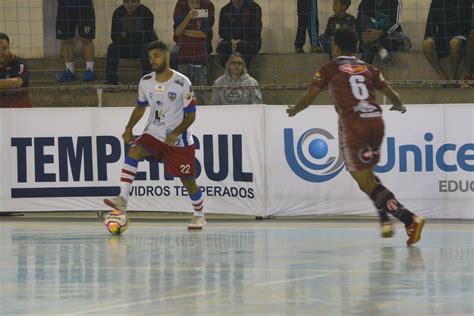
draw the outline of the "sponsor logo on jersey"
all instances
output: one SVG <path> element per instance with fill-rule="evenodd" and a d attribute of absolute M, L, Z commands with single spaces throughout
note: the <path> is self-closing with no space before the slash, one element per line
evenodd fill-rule
<path fill-rule="evenodd" d="M 176 93 L 172 92 L 168 92 L 168 99 L 172 102 L 176 99 L 177 95 Z"/>
<path fill-rule="evenodd" d="M 339 65 L 339 70 L 340 70 L 349 74 L 359 74 L 367 71 L 367 67 L 363 65 L 358 65 L 344 64 L 340 66 Z"/>
<path fill-rule="evenodd" d="M 184 86 L 184 80 L 182 79 L 178 79 L 173 82 L 175 83 L 182 87 Z"/>
<path fill-rule="evenodd" d="M 160 93 L 164 93 L 165 91 L 165 86 L 161 85 L 156 85 L 154 89 L 155 92 Z"/>

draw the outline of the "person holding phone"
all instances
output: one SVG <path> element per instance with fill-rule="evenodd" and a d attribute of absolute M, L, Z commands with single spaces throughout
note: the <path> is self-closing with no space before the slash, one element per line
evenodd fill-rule
<path fill-rule="evenodd" d="M 205 9 L 208 5 L 208 1 L 204 0 L 187 0 L 182 14 L 175 19 L 174 32 L 174 36 L 178 39 L 178 43 L 180 47 L 178 58 L 178 71 L 188 77 L 191 81 L 193 85 L 202 86 L 207 85 L 207 61 L 209 53 L 207 48 L 210 29 L 209 24 L 209 10 Z"/>

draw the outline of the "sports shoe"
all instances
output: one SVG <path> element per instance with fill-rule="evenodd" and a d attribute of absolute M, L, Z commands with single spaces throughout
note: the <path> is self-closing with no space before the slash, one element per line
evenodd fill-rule
<path fill-rule="evenodd" d="M 83 81 L 85 82 L 94 80 L 96 77 L 96 75 L 94 71 L 88 68 L 87 68 L 83 75 Z"/>
<path fill-rule="evenodd" d="M 295 49 L 295 53 L 300 54 L 305 53 L 304 49 L 301 47 L 296 47 Z"/>
<path fill-rule="evenodd" d="M 321 48 L 323 47 L 317 46 L 315 47 L 311 47 L 310 50 L 311 53 L 322 53 L 325 51 Z"/>
<path fill-rule="evenodd" d="M 71 82 L 77 80 L 77 78 L 75 74 L 68 69 L 67 69 L 62 72 L 55 75 L 55 79 L 60 82 Z"/>
<path fill-rule="evenodd" d="M 426 221 L 424 217 L 419 216 L 415 215 L 412 224 L 407 227 L 406 228 L 407 234 L 409 237 L 407 241 L 406 242 L 407 246 L 410 246 L 414 244 L 419 241 L 421 237 L 421 233 L 425 222 Z"/>
<path fill-rule="evenodd" d="M 200 230 L 207 224 L 205 219 L 204 216 L 193 216 L 192 222 L 187 226 L 188 230 Z"/>
<path fill-rule="evenodd" d="M 380 62 L 382 65 L 385 64 L 386 64 L 391 61 L 391 59 L 390 55 L 386 49 L 383 48 L 379 50 Z"/>
<path fill-rule="evenodd" d="M 119 197 L 106 198 L 102 201 L 107 205 L 111 207 L 111 208 L 119 210 L 123 212 L 126 212 L 127 206 L 127 201 L 121 196 L 117 196 Z"/>
<path fill-rule="evenodd" d="M 381 237 L 384 238 L 388 238 L 393 237 L 394 233 L 394 231 L 393 224 L 390 222 L 383 222 L 381 225 Z"/>

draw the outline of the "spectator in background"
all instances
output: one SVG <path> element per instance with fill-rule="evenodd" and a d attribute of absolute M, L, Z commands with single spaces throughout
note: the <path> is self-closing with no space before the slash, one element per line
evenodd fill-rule
<path fill-rule="evenodd" d="M 472 19 L 472 23 L 473 25 L 471 29 L 470 33 L 466 47 L 465 52 L 466 73 L 463 79 L 467 81 L 467 80 L 471 81 L 474 80 L 474 16 L 470 19 Z M 462 88 L 469 87 L 469 83 L 462 84 Z"/>
<path fill-rule="evenodd" d="M 83 46 L 83 52 L 86 62 L 86 70 L 83 75 L 83 81 L 90 81 L 96 78 L 94 71 L 94 45 L 92 40 L 95 38 L 95 14 L 92 0 L 58 0 L 57 16 L 56 21 L 56 38 L 61 40 L 62 51 L 67 69 L 61 73 L 56 75 L 56 80 L 60 82 L 67 82 L 77 80 L 74 64 L 74 40 L 76 28 L 78 28 L 79 33 Z"/>
<path fill-rule="evenodd" d="M 467 39 L 471 28 L 472 0 L 432 0 L 429 11 L 426 25 L 425 38 L 423 42 L 423 51 L 427 59 L 439 76 L 441 80 L 457 79 L 462 50 L 466 44 Z M 441 64 L 440 58 L 450 55 L 451 71 L 448 77 Z"/>
<path fill-rule="evenodd" d="M 351 4 L 351 0 L 333 0 L 333 10 L 334 14 L 328 20 L 326 28 L 324 34 L 320 34 L 319 40 L 324 50 L 324 52 L 328 54 L 330 60 L 333 58 L 332 53 L 332 41 L 334 36 L 335 30 L 339 28 L 344 27 L 350 28 L 355 30 L 356 20 L 354 16 L 347 13 L 347 11 Z"/>
<path fill-rule="evenodd" d="M 319 28 L 318 11 L 318 7 L 317 0 L 297 0 L 297 13 L 298 17 L 296 38 L 294 44 L 296 53 L 304 53 L 303 47 L 306 41 L 306 33 L 307 31 L 309 36 L 311 47 L 310 52 L 322 52 L 322 49 L 319 44 L 318 40 Z"/>
<path fill-rule="evenodd" d="M 178 71 L 188 77 L 191 81 L 193 85 L 202 86 L 207 85 L 207 67 L 209 36 L 209 19 L 208 21 L 209 11 L 206 9 L 207 5 L 207 0 L 187 0 L 182 6 L 186 6 L 180 11 L 183 15 L 176 17 L 174 27 L 174 35 L 178 40 L 179 49 L 178 60 Z"/>
<path fill-rule="evenodd" d="M 152 71 L 147 54 L 147 47 L 149 43 L 158 39 L 154 29 L 154 17 L 149 8 L 144 5 L 140 4 L 140 0 L 123 0 L 123 4 L 114 11 L 112 19 L 111 35 L 112 43 L 108 46 L 106 68 L 105 72 L 107 81 L 107 84 L 117 85 L 119 80 L 117 73 L 120 59 L 140 59 L 141 62 L 142 76 Z"/>
<path fill-rule="evenodd" d="M 213 28 L 215 21 L 215 8 L 214 4 L 210 1 L 206 1 L 200 6 L 204 9 L 208 9 L 208 21 L 209 25 L 208 36 L 208 43 L 207 48 L 209 56 L 213 50 L 212 44 L 213 34 Z M 189 7 L 186 0 L 178 0 L 176 4 L 174 9 L 173 16 L 174 23 L 176 26 L 177 21 L 187 14 Z M 179 37 L 175 36 L 173 38 L 176 44 L 170 52 L 170 67 L 176 70 L 178 69 L 179 57 L 179 49 L 180 51 L 179 42 Z M 202 6 L 206 5 L 206 7 Z"/>
<path fill-rule="evenodd" d="M 247 73 L 247 71 L 244 56 L 238 52 L 234 52 L 228 59 L 225 73 L 215 81 L 210 104 L 215 105 L 249 104 L 262 104 L 262 95 L 260 91 L 258 82 Z"/>
<path fill-rule="evenodd" d="M 240 52 L 244 57 L 247 67 L 250 67 L 252 58 L 261 50 L 262 13 L 261 8 L 257 3 L 250 0 L 231 0 L 228 4 L 223 7 L 220 12 L 219 27 L 219 35 L 222 39 L 217 48 L 217 52 L 220 57 L 222 65 L 224 68 L 229 57 L 233 52 Z"/>
<path fill-rule="evenodd" d="M 21 58 L 16 56 L 10 52 L 10 41 L 8 35 L 4 33 L 0 33 L 0 108 L 20 108 L 31 107 L 32 105 L 27 91 L 14 91 L 15 89 L 28 86 L 29 78 L 28 68 L 26 62 Z"/>
<path fill-rule="evenodd" d="M 361 46 L 362 54 L 361 59 L 368 63 L 372 64 L 376 53 L 380 58 L 380 63 L 384 64 L 390 61 L 390 57 L 389 53 L 396 51 L 409 40 L 404 36 L 400 23 L 401 5 L 400 0 L 362 0 L 358 8 L 357 25 Z"/>

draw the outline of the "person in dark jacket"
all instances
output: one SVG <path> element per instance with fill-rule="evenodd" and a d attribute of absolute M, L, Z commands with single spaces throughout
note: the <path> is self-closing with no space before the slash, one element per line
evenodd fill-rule
<path fill-rule="evenodd" d="M 250 67 L 252 58 L 260 51 L 262 39 L 261 40 L 262 22 L 262 12 L 261 8 L 256 2 L 249 0 L 231 0 L 228 4 L 223 7 L 220 12 L 219 27 L 219 35 L 222 39 L 217 48 L 217 52 L 221 60 L 222 66 L 225 67 L 227 60 L 232 53 L 237 51 L 243 55 L 245 59 L 247 67 Z"/>
<path fill-rule="evenodd" d="M 390 57 L 389 53 L 398 50 L 399 47 L 405 40 L 400 23 L 401 4 L 399 0 L 362 0 L 358 7 L 357 26 L 361 46 L 362 54 L 361 59 L 368 63 L 372 63 L 376 54 L 380 55 L 380 62 L 383 64 L 389 61 Z"/>
<path fill-rule="evenodd" d="M 333 9 L 334 15 L 330 16 L 328 20 L 326 28 L 324 33 L 320 35 L 319 39 L 320 43 L 324 50 L 324 52 L 328 54 L 330 61 L 332 58 L 332 42 L 336 29 L 344 27 L 348 28 L 355 29 L 356 20 L 354 16 L 346 12 L 351 4 L 351 0 L 333 0 Z"/>
<path fill-rule="evenodd" d="M 153 14 L 149 8 L 141 4 L 139 0 L 123 0 L 123 4 L 115 10 L 113 14 L 111 35 L 112 41 L 107 50 L 106 75 L 107 83 L 117 85 L 119 79 L 117 73 L 120 59 L 141 59 L 142 76 L 152 71 L 147 54 L 147 45 L 151 42 L 158 39 L 154 29 L 154 18 Z"/>
<path fill-rule="evenodd" d="M 423 44 L 423 51 L 427 59 L 442 80 L 457 79 L 461 56 L 461 52 L 465 45 L 471 29 L 472 9 L 472 0 L 432 0 L 430 7 L 426 26 L 425 37 Z M 447 75 L 440 63 L 440 58 L 450 55 L 451 69 L 450 76 Z"/>
<path fill-rule="evenodd" d="M 10 40 L 7 34 L 3 33 L 0 33 L 0 108 L 30 108 L 32 105 L 27 91 L 15 91 L 15 89 L 27 87 L 29 82 L 29 74 L 26 62 L 21 58 L 10 52 Z"/>

